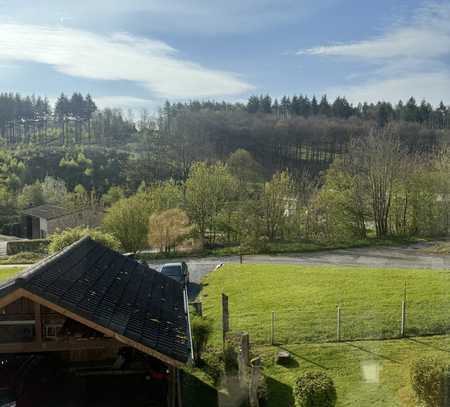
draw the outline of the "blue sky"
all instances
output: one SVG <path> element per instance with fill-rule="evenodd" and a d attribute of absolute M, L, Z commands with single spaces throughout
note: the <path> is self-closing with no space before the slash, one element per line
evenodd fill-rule
<path fill-rule="evenodd" d="M 235 101 L 245 100 L 250 94 L 268 93 L 276 97 L 286 94 L 327 94 L 332 98 L 341 94 L 353 102 L 384 100 L 393 102 L 413 96 L 420 101 L 423 97 L 435 104 L 442 100 L 450 105 L 450 1 L 388 0 L 369 1 L 341 0 L 102 0 L 18 0 L 10 1 L 0 0 L 0 90 L 45 95 L 52 100 L 62 91 L 69 94 L 75 91 L 92 94 L 100 105 L 154 111 L 164 100 L 215 99 Z"/>

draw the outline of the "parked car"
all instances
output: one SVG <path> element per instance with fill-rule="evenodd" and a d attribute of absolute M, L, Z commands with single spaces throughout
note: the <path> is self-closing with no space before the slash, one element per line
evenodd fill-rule
<path fill-rule="evenodd" d="M 180 262 L 176 263 L 168 263 L 163 265 L 160 270 L 161 273 L 173 279 L 186 286 L 188 286 L 189 282 L 189 273 L 187 264 L 184 262 Z"/>

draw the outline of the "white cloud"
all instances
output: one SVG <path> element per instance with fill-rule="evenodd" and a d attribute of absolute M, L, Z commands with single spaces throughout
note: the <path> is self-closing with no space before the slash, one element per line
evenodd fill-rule
<path fill-rule="evenodd" d="M 116 34 L 109 36 L 104 36 L 85 31 L 60 27 L 56 28 L 32 25 L 0 24 L 0 61 L 30 61 L 50 65 L 59 72 L 76 77 L 105 80 L 126 80 L 136 82 L 160 97 L 177 97 L 181 98 L 212 97 L 241 94 L 252 89 L 251 85 L 240 79 L 236 74 L 209 69 L 179 57 L 174 49 L 162 42 L 144 38 L 133 37 L 127 34 Z"/>
<path fill-rule="evenodd" d="M 298 51 L 297 55 L 304 55 L 330 57 L 340 57 L 361 60 L 369 65 L 364 72 L 353 72 L 346 77 L 351 83 L 366 77 L 366 82 L 330 88 L 325 90 L 330 96 L 345 95 L 354 102 L 367 101 L 388 100 L 393 102 L 413 96 L 420 100 L 424 98 L 435 104 L 443 100 L 450 103 L 450 69 L 448 63 L 450 52 L 450 4 L 446 2 L 428 2 L 414 13 L 413 18 L 408 23 L 400 22 L 375 38 L 343 44 L 322 45 Z"/>
<path fill-rule="evenodd" d="M 396 58 L 436 58 L 450 54 L 450 4 L 430 4 L 418 11 L 410 24 L 403 26 L 398 26 L 373 39 L 345 44 L 324 45 L 299 51 L 298 54 L 353 57 L 362 58 L 368 60 L 380 60 Z"/>
<path fill-rule="evenodd" d="M 408 74 L 399 77 L 374 80 L 370 80 L 363 84 L 346 86 L 329 88 L 326 92 L 330 98 L 345 95 L 349 101 L 356 104 L 363 101 L 377 101 L 381 100 L 390 102 L 394 104 L 401 100 L 406 100 L 413 95 L 419 102 L 424 99 L 436 106 L 443 100 L 449 102 L 450 100 L 450 72 L 445 72 Z"/>
<path fill-rule="evenodd" d="M 155 111 L 159 105 L 159 101 L 129 96 L 94 96 L 95 104 L 100 108 L 116 108 L 138 110 L 145 109 L 149 111 Z"/>

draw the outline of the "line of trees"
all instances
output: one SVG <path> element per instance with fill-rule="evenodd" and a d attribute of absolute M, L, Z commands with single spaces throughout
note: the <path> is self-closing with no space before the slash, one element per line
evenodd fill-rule
<path fill-rule="evenodd" d="M 125 117 L 121 109 L 110 109 L 98 110 L 93 98 L 89 94 L 85 96 L 78 92 L 74 92 L 70 97 L 62 93 L 57 99 L 53 108 L 47 98 L 31 96 L 23 97 L 19 94 L 5 93 L 0 94 L 0 146 L 2 142 L 10 147 L 29 145 L 33 146 L 94 144 L 109 145 L 126 144 L 132 135 L 136 132 L 135 123 Z"/>
<path fill-rule="evenodd" d="M 166 116 L 175 115 L 181 111 L 197 112 L 206 110 L 211 111 L 245 111 L 251 114 L 270 114 L 275 116 L 279 119 L 287 119 L 299 116 L 304 117 L 319 116 L 325 118 L 349 119 L 356 118 L 372 121 L 381 127 L 392 121 L 403 121 L 417 123 L 433 128 L 450 128 L 450 110 L 442 100 L 436 108 L 424 99 L 419 103 L 412 97 L 405 101 L 400 100 L 395 106 L 391 102 L 380 101 L 373 103 L 363 102 L 353 105 L 344 97 L 337 97 L 333 101 L 329 101 L 326 95 L 320 97 L 303 95 L 284 96 L 279 99 L 266 95 L 251 95 L 246 104 L 208 101 L 194 101 L 172 104 L 168 101 L 161 110 Z"/>

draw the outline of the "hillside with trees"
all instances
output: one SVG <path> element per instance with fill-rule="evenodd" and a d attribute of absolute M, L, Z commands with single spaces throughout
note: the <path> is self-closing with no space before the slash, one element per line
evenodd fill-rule
<path fill-rule="evenodd" d="M 70 97 L 61 94 L 52 108 L 45 98 L 0 94 L 0 233 L 15 233 L 22 209 L 45 203 L 74 207 L 96 206 L 107 210 L 103 228 L 115 237 L 128 252 L 149 247 L 149 238 L 166 251 L 174 246 L 173 238 L 166 244 L 149 229 L 149 222 L 176 230 L 177 226 L 168 226 L 163 214 L 179 208 L 187 215 L 193 227 L 188 226 L 184 219 L 182 228 L 206 246 L 239 246 L 242 250 L 263 251 L 273 242 L 290 241 L 328 241 L 411 236 L 440 236 L 449 233 L 449 110 L 443 103 L 435 107 L 424 101 L 418 104 L 413 98 L 393 106 L 387 102 L 353 105 L 341 97 L 331 102 L 325 97 L 286 96 L 278 100 L 267 96 L 251 96 L 247 104 L 191 101 L 187 103 L 166 103 L 154 117 L 144 111 L 136 118 L 117 109 L 98 109 L 91 96 L 75 93 Z"/>

